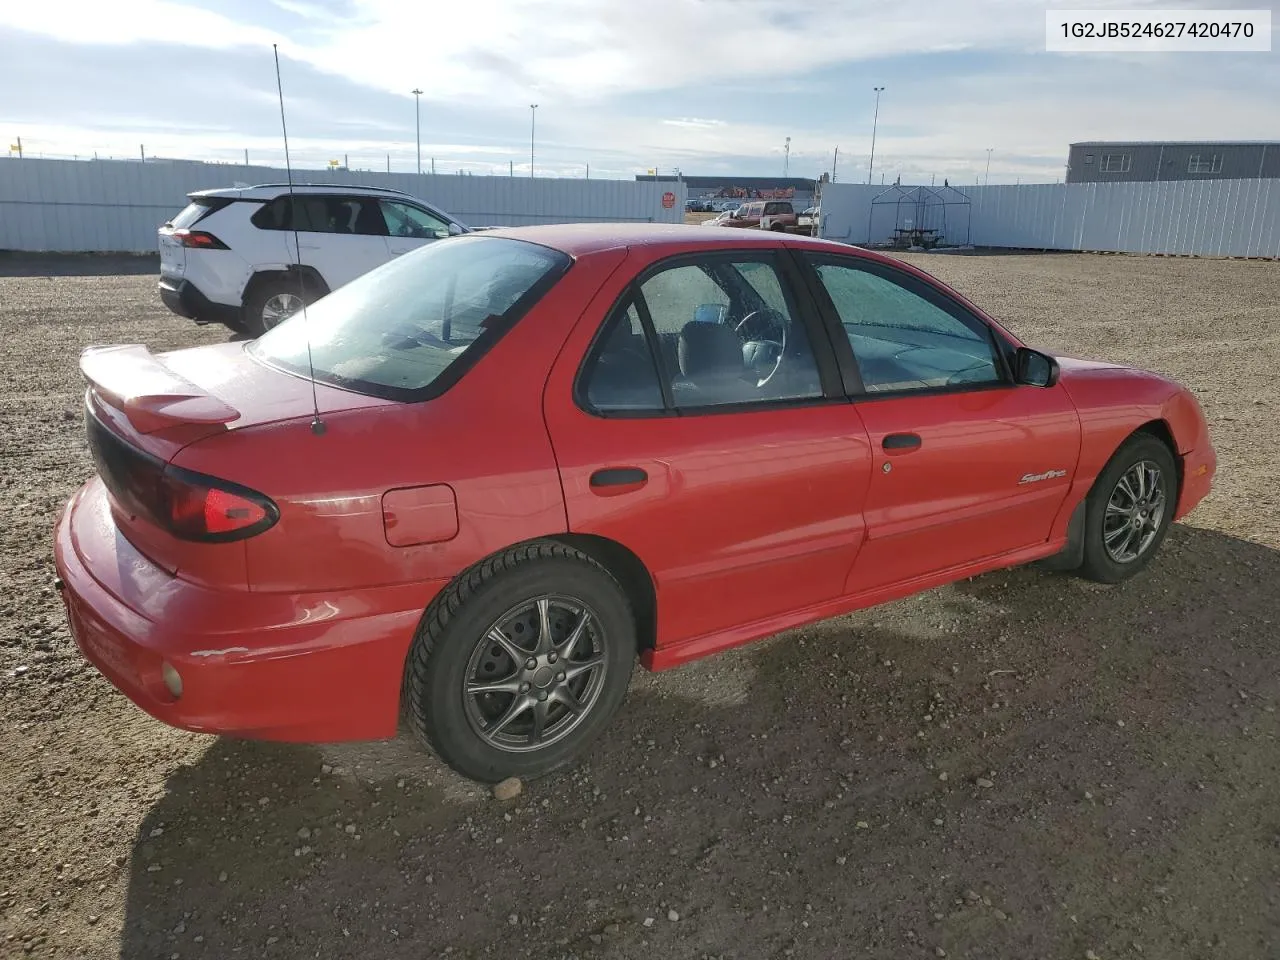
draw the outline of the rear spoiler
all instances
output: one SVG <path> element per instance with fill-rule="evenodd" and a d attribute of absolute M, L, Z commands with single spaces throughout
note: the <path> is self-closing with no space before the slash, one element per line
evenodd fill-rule
<path fill-rule="evenodd" d="M 179 424 L 225 424 L 240 417 L 239 411 L 179 375 L 166 366 L 143 345 L 131 345 L 87 347 L 81 354 L 80 369 L 96 395 L 105 403 L 121 411 L 139 433 L 148 434 Z"/>

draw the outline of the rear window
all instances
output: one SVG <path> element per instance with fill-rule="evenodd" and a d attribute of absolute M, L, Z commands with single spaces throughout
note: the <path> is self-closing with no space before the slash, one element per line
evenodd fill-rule
<path fill-rule="evenodd" d="M 264 334 L 249 350 L 261 360 L 303 376 L 308 376 L 308 337 L 316 380 L 370 395 L 405 401 L 426 399 L 446 390 L 555 283 L 572 262 L 566 254 L 534 244 L 505 238 L 466 236 L 437 241 L 359 277 Z"/>
<path fill-rule="evenodd" d="M 200 198 L 193 200 L 165 225 L 177 230 L 189 228 L 209 214 L 231 203 L 230 199 L 209 197 L 211 198 Z"/>

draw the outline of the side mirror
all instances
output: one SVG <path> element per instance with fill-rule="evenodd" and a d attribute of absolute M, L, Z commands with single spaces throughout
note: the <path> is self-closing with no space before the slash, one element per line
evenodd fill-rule
<path fill-rule="evenodd" d="M 451 222 L 448 226 L 448 234 L 451 236 L 456 236 L 460 235 L 464 232 L 462 228 L 459 224 Z"/>
<path fill-rule="evenodd" d="M 1059 364 L 1052 356 L 1026 347 L 1021 347 L 1016 350 L 1014 365 L 1015 380 L 1018 384 L 1041 387 L 1051 387 L 1058 382 L 1060 371 Z"/>

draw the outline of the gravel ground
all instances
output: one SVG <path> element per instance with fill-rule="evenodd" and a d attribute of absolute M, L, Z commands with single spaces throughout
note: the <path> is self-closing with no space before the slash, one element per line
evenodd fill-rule
<path fill-rule="evenodd" d="M 172 731 L 142 715 L 78 658 L 53 590 L 50 533 L 57 507 L 92 470 L 82 439 L 77 352 L 92 342 L 143 342 L 156 349 L 226 340 L 227 331 L 179 321 L 156 302 L 152 263 L 0 259 L 0 549 L 0 770 L 0 956 L 153 958 L 698 957 L 1268 958 L 1280 955 L 1280 766 L 1276 641 L 1280 633 L 1280 399 L 1280 264 L 1074 255 L 920 256 L 912 259 L 955 284 L 1040 347 L 1146 365 L 1185 381 L 1202 397 L 1221 457 L 1216 492 L 1170 535 L 1159 559 L 1140 578 L 1113 589 L 1027 569 L 997 573 L 772 639 L 662 676 L 638 675 L 625 709 L 582 767 L 532 784 L 506 804 L 459 780 L 409 742 L 318 747 L 245 743 Z"/>

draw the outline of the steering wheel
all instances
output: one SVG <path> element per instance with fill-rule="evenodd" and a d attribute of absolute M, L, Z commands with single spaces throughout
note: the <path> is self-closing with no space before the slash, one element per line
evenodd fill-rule
<path fill-rule="evenodd" d="M 752 311 L 745 315 L 733 328 L 735 335 L 742 339 L 744 347 L 749 343 L 757 343 L 770 346 L 776 350 L 776 359 L 771 370 L 763 378 L 758 380 L 757 387 L 762 387 L 768 384 L 777 373 L 783 362 L 787 344 L 787 323 L 779 312 L 765 307 L 765 309 Z M 748 325 L 754 322 L 762 325 L 753 334 L 764 334 L 770 332 L 765 325 L 772 323 L 778 335 L 778 339 L 754 336 Z"/>

